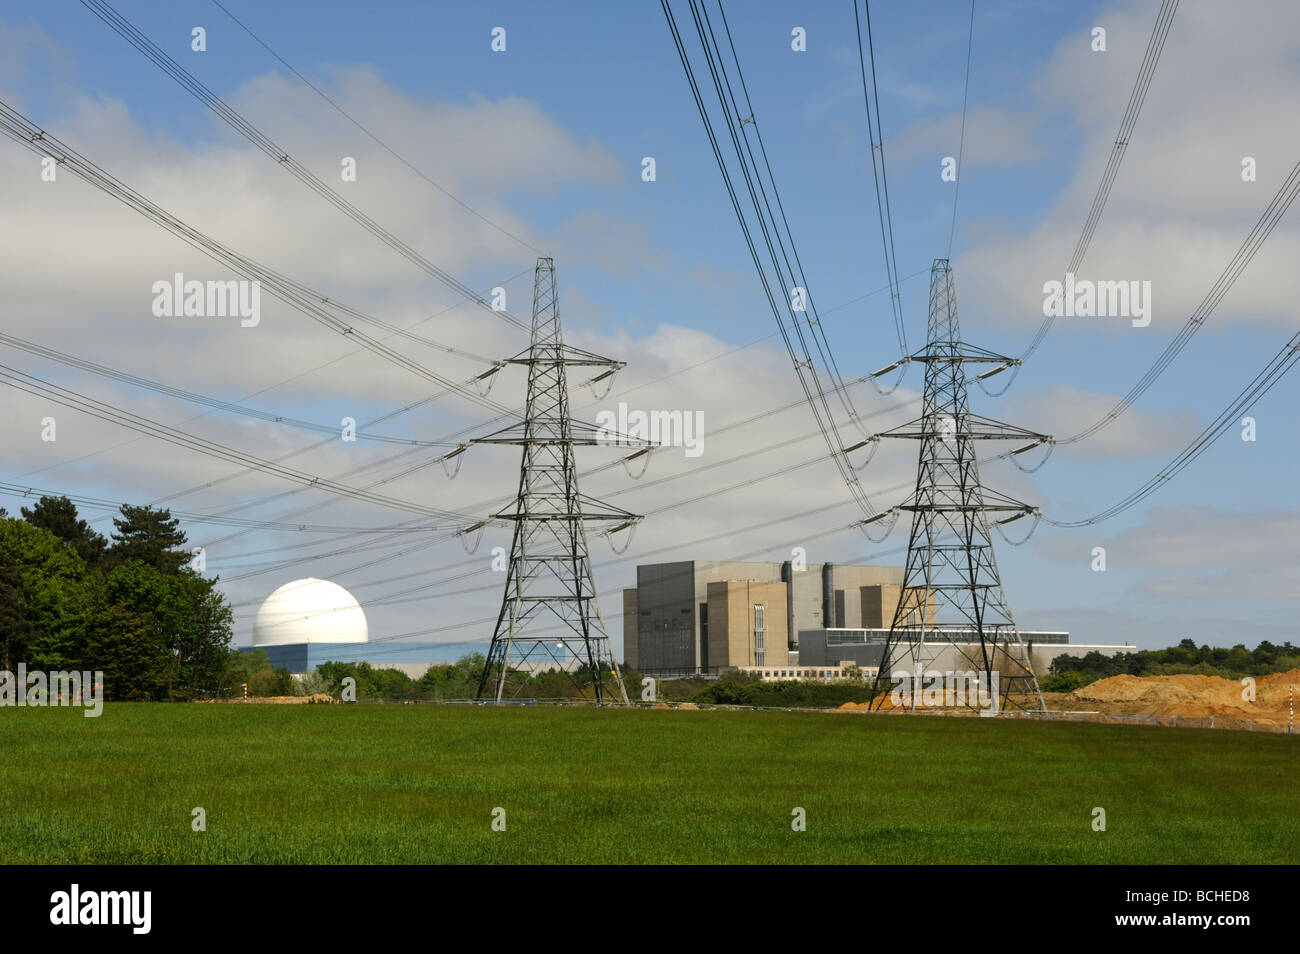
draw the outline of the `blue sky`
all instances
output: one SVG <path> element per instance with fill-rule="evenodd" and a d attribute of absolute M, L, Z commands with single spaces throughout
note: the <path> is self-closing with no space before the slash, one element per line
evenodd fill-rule
<path fill-rule="evenodd" d="M 649 381 L 775 332 L 657 4 L 227 3 L 280 54 L 462 199 L 556 257 L 570 340 L 630 361 L 621 388 Z M 1196 306 L 1300 153 L 1300 135 L 1275 119 L 1294 114 L 1298 43 L 1291 10 L 1253 2 L 1244 16 L 1188 0 L 1183 5 L 1083 274 L 1154 282 L 1151 327 L 1062 320 L 1002 400 L 971 389 L 976 411 L 1063 436 L 1086 425 L 1135 382 Z M 1038 325 L 1041 282 L 1061 277 L 1108 153 L 1159 3 L 978 3 L 954 267 L 966 340 L 1018 355 Z M 250 148 L 77 2 L 62 0 L 0 17 L 0 97 L 195 225 L 273 265 L 390 319 L 451 306 L 455 298 L 399 261 Z M 1076 641 L 1169 645 L 1186 636 L 1214 644 L 1295 639 L 1295 381 L 1285 381 L 1255 408 L 1259 440 L 1247 444 L 1231 433 L 1174 482 L 1125 516 L 1086 530 L 1040 529 L 1028 545 L 998 550 L 1009 599 L 1024 627 L 1072 629 Z M 5 142 L 0 157 L 7 171 L 10 325 L 27 338 L 200 392 L 238 399 L 337 354 L 321 329 L 281 307 L 263 339 L 231 331 L 153 335 L 141 312 L 149 277 L 171 275 L 174 240 L 76 182 L 50 206 L 20 149 Z M 850 3 L 733 2 L 726 7 L 764 139 L 817 304 L 824 312 L 885 285 Z M 136 26 L 323 177 L 347 154 L 360 157 L 361 180 L 351 199 L 477 289 L 530 269 L 536 253 L 489 230 L 386 157 L 320 102 L 210 1 L 120 3 Z M 1062 450 L 1034 476 L 992 465 L 984 478 L 1065 521 L 1098 512 L 1150 477 L 1234 395 L 1293 331 L 1295 223 L 1288 217 L 1195 341 L 1131 413 L 1093 442 Z M 970 5 L 875 3 L 872 12 L 899 274 L 910 341 L 921 345 L 929 266 L 946 249 L 954 186 L 938 176 L 942 156 L 956 154 Z M 9 421 L 2 479 L 117 499 L 162 496 L 201 481 L 208 467 L 164 446 L 141 453 L 109 450 L 128 436 L 71 423 L 57 448 L 34 443 L 22 403 Z M 805 528 L 797 522 L 695 548 L 686 541 L 844 497 L 828 464 L 647 520 L 629 553 L 683 546 L 654 560 L 747 556 L 767 543 L 778 560 Z M 626 399 L 705 411 L 707 429 L 794 398 L 790 361 L 771 340 Z M 379 414 L 421 392 L 365 358 L 347 378 L 323 374 L 249 403 L 316 420 Z M 897 357 L 887 299 L 877 293 L 826 318 L 845 375 L 863 374 Z M 675 484 L 614 497 L 618 505 L 646 511 L 817 453 L 819 442 L 694 476 L 682 455 L 657 457 L 650 476 L 685 473 Z M 388 492 L 458 509 L 509 485 L 518 468 L 510 450 L 477 450 L 456 483 L 434 468 Z M 384 592 L 383 577 L 468 559 L 456 543 L 348 575 L 346 562 L 319 560 L 229 586 L 233 601 L 251 604 L 284 581 L 311 574 Z M 495 594 L 437 595 L 368 612 L 375 636 L 494 614 Z M 512 354 L 526 343 L 464 307 L 424 327 L 428 334 L 486 354 Z M 862 477 L 877 507 L 895 503 L 915 464 L 911 445 L 885 446 Z M 813 430 L 805 411 L 717 439 L 702 464 Z M 197 413 L 13 355 L 20 365 L 175 422 Z M 845 561 L 902 547 L 904 527 L 878 547 L 851 531 L 808 542 L 809 559 Z M 208 435 L 267 457 L 312 439 L 204 421 Z M 275 492 L 268 478 L 188 497 L 179 508 L 217 510 Z M 385 429 L 435 438 L 477 419 L 463 403 Z M 211 550 L 210 568 L 243 566 L 285 535 L 255 534 Z M 27 282 L 26 253 L 63 261 L 67 281 Z M 597 552 L 601 591 L 629 584 L 632 565 Z M 583 486 L 598 495 L 630 487 L 617 469 Z M 527 316 L 527 276 L 510 286 L 512 312 Z M 810 534 L 854 519 L 849 506 L 805 527 Z M 345 506 L 357 526 L 401 517 Z M 1239 156 L 1258 157 L 1259 182 L 1240 182 Z M 302 458 L 323 473 L 347 467 L 338 455 Z M 522 381 L 504 377 L 495 399 L 519 400 Z M 890 404 L 864 387 L 854 393 L 865 412 Z M 473 368 L 430 354 L 429 365 L 462 376 Z M 1090 571 L 1092 547 L 1107 546 L 1108 572 Z M 1107 52 L 1089 50 L 1089 30 L 1107 27 Z M 642 156 L 656 157 L 657 182 L 640 181 Z M 192 27 L 207 29 L 207 52 L 189 50 Z M 792 27 L 806 28 L 808 51 L 790 50 Z M 489 49 L 494 26 L 507 29 L 507 52 Z M 277 520 L 277 505 L 261 505 L 254 515 Z M 914 368 L 899 396 L 921 387 Z"/>

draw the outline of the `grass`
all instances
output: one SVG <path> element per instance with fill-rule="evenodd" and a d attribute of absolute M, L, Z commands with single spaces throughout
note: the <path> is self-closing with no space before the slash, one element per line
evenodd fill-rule
<path fill-rule="evenodd" d="M 402 706 L 314 706 L 109 704 L 97 720 L 76 709 L 0 709 L 0 863 L 620 863 L 1292 863 L 1300 850 L 1300 821 L 1295 812 L 1296 738 L 1221 731 L 996 720 L 813 713 Z M 206 809 L 207 832 L 190 829 L 195 806 Z M 794 807 L 806 809 L 807 831 L 791 831 Z M 1107 831 L 1092 830 L 1093 807 L 1105 808 Z M 490 828 L 495 807 L 506 809 L 506 831 Z"/>

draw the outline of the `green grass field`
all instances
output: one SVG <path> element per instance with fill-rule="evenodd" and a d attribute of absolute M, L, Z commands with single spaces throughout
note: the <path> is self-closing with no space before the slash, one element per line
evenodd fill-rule
<path fill-rule="evenodd" d="M 1296 814 L 1299 754 L 1295 737 L 1217 731 L 998 720 L 810 713 L 457 707 L 109 704 L 97 720 L 76 709 L 0 709 L 0 863 L 328 863 L 547 862 L 778 863 L 1292 863 L 1300 853 L 1300 819 Z M 207 832 L 191 831 L 191 810 L 206 809 Z M 792 831 L 793 808 L 806 809 L 807 831 Z M 1093 807 L 1106 809 L 1107 831 L 1092 830 Z M 505 808 L 506 831 L 491 830 L 495 807 Z"/>

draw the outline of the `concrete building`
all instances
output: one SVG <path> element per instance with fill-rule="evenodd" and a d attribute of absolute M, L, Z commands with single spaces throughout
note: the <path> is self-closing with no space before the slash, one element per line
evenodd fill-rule
<path fill-rule="evenodd" d="M 799 569 L 792 563 L 682 561 L 637 567 L 637 586 L 623 591 L 624 661 L 639 671 L 662 678 L 700 674 L 713 675 L 732 668 L 756 671 L 766 679 L 798 678 L 841 679 L 845 666 L 856 666 L 873 674 L 881 664 L 884 645 L 903 593 L 901 568 L 824 564 Z M 1021 639 L 1029 645 L 1031 663 L 1039 676 L 1046 675 L 1053 659 L 1062 654 L 1083 655 L 1094 650 L 1110 655 L 1136 651 L 1132 645 L 1072 645 L 1065 631 L 1022 631 Z M 961 671 L 970 667 L 959 651 L 950 650 L 935 657 L 935 668 Z M 935 625 L 936 599 L 928 599 L 925 624 Z M 921 626 L 920 613 L 913 611 L 909 624 Z"/>
<path fill-rule="evenodd" d="M 889 626 L 901 592 L 902 568 L 827 564 L 802 566 L 793 562 L 760 562 L 684 561 L 638 566 L 636 588 L 623 591 L 624 660 L 639 671 L 665 676 L 715 673 L 725 668 L 755 665 L 757 607 L 761 607 L 764 661 L 768 665 L 786 665 L 797 650 L 800 630 L 833 627 L 879 627 L 884 612 Z"/>
<path fill-rule="evenodd" d="M 788 659 L 787 600 L 787 585 L 781 582 L 733 581 L 712 581 L 707 584 L 707 658 L 713 666 L 724 668 L 752 665 L 767 666 L 769 659 L 783 663 Z"/>
<path fill-rule="evenodd" d="M 833 674 L 827 678 L 839 678 L 839 670 L 850 665 L 858 666 L 873 676 L 880 665 L 889 629 L 887 625 L 879 628 L 805 630 L 799 634 L 801 650 L 796 661 L 802 667 L 830 668 Z M 1039 678 L 1048 674 L 1053 660 L 1060 655 L 1081 656 L 1094 651 L 1109 655 L 1137 651 L 1133 645 L 1071 644 L 1068 631 L 1050 631 L 1020 630 L 1021 642 L 1027 644 L 1032 667 Z M 937 649 L 929 668 L 941 671 L 963 671 L 971 667 L 964 653 L 978 659 L 979 644 L 972 632 L 970 641 L 958 640 L 956 646 L 939 643 L 928 643 Z M 897 659 L 898 653 L 890 653 Z"/>

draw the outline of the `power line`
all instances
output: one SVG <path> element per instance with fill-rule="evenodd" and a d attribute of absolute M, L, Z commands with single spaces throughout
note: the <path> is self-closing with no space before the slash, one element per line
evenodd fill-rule
<path fill-rule="evenodd" d="M 855 27 L 863 88 L 864 105 L 866 110 L 870 152 L 887 277 L 891 287 L 891 303 L 901 355 L 906 355 L 908 351 L 896 263 L 896 255 L 892 224 L 892 212 L 889 200 L 878 92 L 868 2 L 863 0 L 867 32 L 867 47 L 870 59 L 871 89 L 868 94 L 867 69 L 867 58 L 862 45 L 861 20 L 858 15 L 857 0 L 854 0 Z M 875 101 L 874 119 L 871 103 Z M 880 154 L 879 163 L 876 158 L 877 150 Z"/>
<path fill-rule="evenodd" d="M 704 472 L 754 457 L 817 436 L 821 432 L 815 431 L 802 437 L 740 454 L 705 466 L 670 475 L 613 493 L 607 496 L 621 495 L 638 489 L 647 489 L 677 480 L 694 477 Z M 818 455 L 764 476 L 746 481 L 742 485 L 717 490 L 660 507 L 654 513 L 666 512 L 702 499 L 715 498 L 729 492 L 831 459 L 828 455 Z M 715 436 L 759 422 L 774 415 L 801 406 L 800 400 L 735 421 L 710 431 Z M 464 508 L 472 513 L 493 509 L 511 500 L 509 495 L 476 502 Z M 282 515 L 282 520 L 327 507 L 332 501 Z M 871 417 L 882 416 L 916 402 L 912 399 L 875 412 Z M 612 461 L 592 469 L 588 474 L 595 474 L 619 465 L 619 461 Z M 294 562 L 306 562 L 316 559 L 317 555 L 310 555 Z M 206 546 L 213 546 L 222 541 L 214 541 Z M 235 534 L 223 539 L 229 539 L 243 534 Z M 330 553 L 318 555 L 323 557 L 335 555 Z M 278 566 L 283 565 L 276 561 L 269 561 Z M 372 489 L 373 484 L 362 489 Z"/>
<path fill-rule="evenodd" d="M 1160 8 L 1107 163 L 1085 222 L 1066 270 L 1066 274 L 1077 272 L 1083 261 L 1103 212 L 1140 113 L 1169 33 L 1178 5 L 1178 0 L 1162 0 Z M 1055 316 L 1048 315 L 1044 320 L 1020 358 L 1021 363 L 1036 352 L 1055 323 Z M 991 392 L 982 379 L 977 381 L 989 396 L 999 396 L 1007 390 L 1018 376 L 1021 364 L 1013 366 L 1001 390 Z"/>
<path fill-rule="evenodd" d="M 961 126 L 954 193 L 953 209 L 946 258 L 950 260 L 955 231 L 960 186 L 964 173 L 963 161 L 964 157 L 964 139 L 966 124 L 972 55 L 975 0 L 971 0 L 970 9 L 970 18 L 963 98 Z"/>
<path fill-rule="evenodd" d="M 798 320 L 794 302 L 786 299 L 784 292 L 774 292 L 774 284 L 765 267 L 717 138 L 712 121 L 674 15 L 667 0 L 661 0 L 662 7 L 726 189 L 769 305 L 785 344 L 807 402 L 822 431 L 846 487 L 865 514 L 871 515 L 875 511 L 843 454 L 845 445 L 834 428 L 834 418 L 824 398 L 827 391 L 818 381 L 818 374 Z M 747 159 L 747 149 L 737 132 L 736 125 L 745 123 L 734 101 L 728 106 L 729 97 L 720 50 L 695 1 L 691 0 L 690 9 L 719 104 L 727 120 L 725 126 L 740 167 L 767 253 L 776 274 L 776 287 L 786 284 L 777 245 L 783 245 L 778 223 L 772 219 L 764 198 L 760 196 L 761 174 Z M 798 352 L 787 328 L 781 307 L 787 309 L 800 348 Z M 736 124 L 729 118 L 735 111 Z M 777 306 L 778 297 L 784 306 Z"/>
<path fill-rule="evenodd" d="M 361 352 L 365 348 L 357 348 L 338 357 L 275 383 L 261 388 L 242 397 L 241 401 L 254 398 L 304 377 L 322 370 Z M 94 458 L 110 451 L 126 447 L 145 438 L 138 437 L 68 459 L 55 464 L 27 471 L 10 479 L 19 479 Z M 365 428 L 379 424 L 438 399 L 444 391 L 410 403 L 373 419 L 361 426 Z M 248 467 L 235 473 L 153 501 L 154 505 L 234 479 L 252 471 Z M 409 330 L 459 307 L 460 302 L 417 321 L 403 329 Z M 333 441 L 323 440 L 280 457 L 275 462 L 281 462 Z M 208 416 L 209 411 L 182 420 L 177 426 L 187 425 Z M 501 284 L 508 285 L 529 271 L 525 270 L 506 280 Z M 89 521 L 92 525 L 106 518 L 100 517 Z"/>
<path fill-rule="evenodd" d="M 749 160 L 757 168 L 753 152 L 749 145 L 748 130 L 752 128 L 784 232 L 789 241 L 789 255 L 793 257 L 793 267 L 786 253 L 785 244 L 777 232 L 777 242 L 787 269 L 793 277 L 797 270 L 799 285 L 807 295 L 807 310 L 803 314 L 821 358 L 834 384 L 841 403 L 851 420 L 861 428 L 858 413 L 845 387 L 835 354 L 826 337 L 799 255 L 769 159 L 728 23 L 722 1 L 718 0 L 718 6 L 731 55 L 749 118 L 740 121 Z M 719 63 L 733 109 L 739 113 L 738 104 L 719 56 Z M 759 180 L 759 188 L 768 217 L 776 224 L 763 182 Z M 713 45 L 717 48 L 716 36 L 704 7 L 703 14 Z"/>
<path fill-rule="evenodd" d="M 424 515 L 463 520 L 471 519 L 468 515 L 424 506 L 367 492 L 323 478 L 300 472 L 159 423 L 8 367 L 0 364 L 0 380 L 14 388 L 83 412 L 89 415 L 207 455 L 255 467 L 264 472 L 364 502 Z"/>
<path fill-rule="evenodd" d="M 471 288 L 390 232 L 331 188 L 187 71 L 103 0 L 80 0 L 88 8 L 116 33 L 137 49 L 254 146 L 391 249 L 445 284 L 463 297 L 478 304 L 488 312 L 522 330 L 528 330 L 528 324 L 505 310 L 495 309 Z"/>
<path fill-rule="evenodd" d="M 188 225 L 95 165 L 5 103 L 0 102 L 0 132 L 43 157 L 52 151 L 59 164 L 86 181 L 127 205 L 213 259 L 220 261 L 247 278 L 267 287 L 271 294 L 329 328 L 356 341 L 369 350 L 392 363 L 492 410 L 500 412 L 506 409 L 475 391 L 470 383 L 458 383 L 432 371 L 331 313 L 328 308 L 341 306 L 315 291 L 243 256 Z M 493 373 L 500 367 L 494 364 L 481 378 Z M 343 309 L 354 315 L 363 314 L 353 309 Z"/>
<path fill-rule="evenodd" d="M 442 186 L 398 153 L 288 62 L 218 0 L 210 1 L 224 13 L 295 76 L 369 138 L 431 186 L 495 230 L 540 255 L 544 253 L 526 240 L 511 232 L 479 212 Z"/>
<path fill-rule="evenodd" d="M 1115 406 L 1093 424 L 1072 436 L 1058 441 L 1063 445 L 1082 441 L 1102 430 L 1121 416 L 1154 384 L 1209 318 L 1266 241 L 1300 193 L 1300 162 L 1297 162 L 1232 258 L 1175 337 L 1140 379 Z"/>
<path fill-rule="evenodd" d="M 319 424 L 245 406 L 163 384 L 84 359 L 13 336 L 0 333 L 0 343 L 72 367 L 156 393 L 253 419 L 331 435 L 336 438 L 342 433 L 339 427 Z M 456 446 L 447 442 L 428 441 L 369 433 L 359 429 L 355 434 L 356 440 L 424 447 Z"/>
<path fill-rule="evenodd" d="M 1056 527 L 1075 528 L 1096 524 L 1126 511 L 1157 490 L 1197 459 L 1229 428 L 1236 424 L 1238 417 L 1272 389 L 1300 358 L 1300 333 L 1296 333 L 1277 353 L 1246 387 L 1233 400 L 1224 411 L 1160 471 L 1139 488 L 1112 506 L 1090 517 L 1081 520 L 1060 521 L 1043 518 Z"/>

